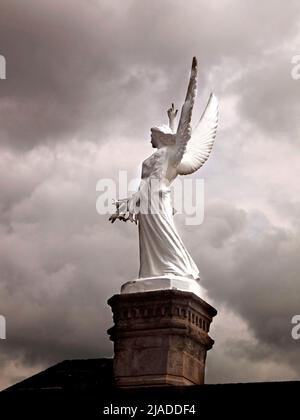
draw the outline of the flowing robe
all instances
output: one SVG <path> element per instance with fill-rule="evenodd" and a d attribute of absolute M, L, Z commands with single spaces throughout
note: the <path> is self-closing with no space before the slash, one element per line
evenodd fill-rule
<path fill-rule="evenodd" d="M 169 156 L 167 148 L 160 148 L 143 162 L 142 171 L 142 181 L 138 192 L 139 204 L 138 224 L 139 236 L 139 246 L 140 260 L 139 279 L 167 276 L 171 275 L 183 277 L 189 279 L 199 279 L 199 271 L 195 263 L 186 249 L 175 227 L 173 217 L 173 208 L 171 200 L 170 184 L 174 180 L 167 177 L 169 162 L 168 163 Z"/>

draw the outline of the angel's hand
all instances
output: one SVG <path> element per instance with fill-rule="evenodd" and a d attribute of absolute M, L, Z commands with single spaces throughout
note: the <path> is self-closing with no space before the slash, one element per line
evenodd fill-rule
<path fill-rule="evenodd" d="M 115 213 L 109 217 L 109 221 L 112 223 L 113 223 L 120 217 L 117 211 L 116 213 Z"/>
<path fill-rule="evenodd" d="M 138 204 L 139 199 L 137 194 L 134 194 L 132 197 L 118 200 L 117 199 L 114 203 L 116 207 L 116 212 L 108 218 L 110 222 L 113 223 L 118 219 L 125 222 L 128 220 L 137 224 L 138 214 L 138 209 L 137 211 L 136 207 Z"/>
<path fill-rule="evenodd" d="M 178 109 L 175 110 L 174 103 L 172 103 L 171 108 L 170 107 L 167 111 L 168 117 L 170 121 L 170 122 L 174 121 L 177 115 L 178 111 Z"/>

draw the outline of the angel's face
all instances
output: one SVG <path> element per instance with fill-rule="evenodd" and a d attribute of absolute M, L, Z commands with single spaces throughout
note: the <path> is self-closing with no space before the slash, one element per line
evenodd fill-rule
<path fill-rule="evenodd" d="M 162 147 L 160 146 L 159 137 L 158 139 L 159 135 L 158 136 L 159 132 L 154 128 L 153 128 L 151 130 L 151 143 L 153 148 L 158 148 Z"/>
<path fill-rule="evenodd" d="M 159 148 L 157 149 L 167 146 L 169 146 L 175 143 L 175 137 L 172 131 L 169 127 L 169 126 L 164 125 L 162 126 L 156 127 L 152 127 L 151 130 L 151 143 L 153 148 Z"/>

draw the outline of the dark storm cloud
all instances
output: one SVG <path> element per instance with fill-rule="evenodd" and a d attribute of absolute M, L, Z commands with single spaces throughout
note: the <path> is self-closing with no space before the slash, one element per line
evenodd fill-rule
<path fill-rule="evenodd" d="M 233 206 L 220 202 L 210 204 L 207 209 L 207 220 L 199 229 L 196 236 L 199 242 L 205 244 L 198 252 L 199 267 L 202 267 L 203 281 L 211 297 L 217 301 L 216 305 L 225 304 L 245 319 L 258 342 L 254 345 L 245 344 L 236 337 L 232 337 L 235 342 L 233 352 L 241 353 L 251 361 L 256 360 L 284 359 L 300 374 L 300 360 L 299 343 L 292 339 L 291 332 L 292 327 L 291 322 L 293 315 L 299 313 L 299 298 L 300 292 L 299 273 L 300 231 L 276 226 L 271 223 L 266 215 L 259 211 L 246 212 Z"/>
<path fill-rule="evenodd" d="M 291 75 L 292 66 L 291 62 L 291 58 L 297 51 L 292 49 L 282 50 L 270 53 L 260 59 L 235 85 L 234 89 L 240 96 L 240 100 L 238 108 L 243 118 L 251 121 L 251 123 L 257 126 L 267 134 L 270 139 L 292 142 L 298 142 L 298 135 L 300 127 L 299 118 L 299 102 L 300 84 L 298 80 L 294 80 Z"/>
<path fill-rule="evenodd" d="M 8 76 L 6 81 L 1 83 L 0 116 L 1 142 L 24 150 L 40 143 L 63 141 L 74 135 L 102 142 L 108 134 L 116 134 L 121 131 L 142 136 L 153 125 L 162 120 L 162 112 L 174 98 L 179 104 L 182 100 L 186 83 L 186 75 L 191 56 L 196 55 L 200 58 L 201 81 L 214 65 L 220 64 L 224 57 L 231 57 L 246 66 L 249 60 L 258 58 L 263 49 L 275 46 L 295 31 L 299 6 L 292 1 L 282 14 L 282 3 L 278 1 L 268 2 L 251 2 L 228 1 L 222 2 L 190 1 L 188 7 L 184 7 L 181 1 L 155 1 L 151 2 L 129 1 L 115 3 L 104 1 L 68 1 L 62 2 L 5 0 L 1 2 L 0 25 L 1 53 L 7 58 Z M 258 97 L 250 91 L 252 101 L 262 101 L 261 92 Z M 216 82 L 217 89 L 221 82 Z"/>
<path fill-rule="evenodd" d="M 63 358 L 92 357 L 99 355 L 111 355 L 111 346 L 105 332 L 112 322 L 109 308 L 106 303 L 111 294 L 119 291 L 120 284 L 135 276 L 137 269 L 137 243 L 132 226 L 118 225 L 112 230 L 107 217 L 96 214 L 95 204 L 96 200 L 95 187 L 99 177 L 105 177 L 109 163 L 102 162 L 100 171 L 101 154 L 94 145 L 70 144 L 65 148 L 54 151 L 31 151 L 19 164 L 19 155 L 6 154 L 5 163 L 0 169 L 4 197 L 13 191 L 16 199 L 8 199 L 2 212 L 3 222 L 0 226 L 0 254 L 1 258 L 0 311 L 7 318 L 7 340 L 1 342 L 1 352 L 9 361 L 18 360 L 21 366 L 41 366 L 58 361 Z M 14 169 L 14 174 L 6 173 L 5 169 L 10 164 Z M 125 250 L 127 259 L 118 258 Z"/>
<path fill-rule="evenodd" d="M 103 29 L 108 25 L 108 19 L 104 11 L 96 19 L 93 12 L 94 8 L 90 3 L 77 2 L 77 7 L 71 2 L 40 2 L 32 1 L 22 2 L 13 0 L 1 2 L 0 27 L 1 51 L 7 61 L 7 78 L 6 83 L 1 84 L 1 111 L 0 116 L 1 138 L 4 143 L 24 149 L 48 141 L 58 141 L 68 134 L 74 135 L 85 126 L 88 116 L 84 115 L 93 113 L 88 108 L 89 100 L 96 75 L 100 79 L 109 73 L 114 78 L 114 66 L 109 61 L 109 57 L 101 58 L 101 50 L 106 43 L 105 37 L 97 36 L 96 30 L 97 24 Z"/>

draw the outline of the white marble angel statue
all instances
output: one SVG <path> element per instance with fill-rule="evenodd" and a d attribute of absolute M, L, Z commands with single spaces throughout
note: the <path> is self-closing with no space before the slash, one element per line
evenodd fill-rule
<path fill-rule="evenodd" d="M 191 174 L 198 170 L 205 162 L 209 156 L 215 139 L 218 121 L 218 102 L 216 97 L 211 94 L 206 107 L 196 127 L 192 131 L 191 124 L 192 111 L 197 90 L 197 61 L 194 56 L 186 97 L 182 108 L 177 130 L 175 125 L 177 112 L 173 104 L 167 112 L 170 124 L 151 128 L 151 139 L 152 147 L 158 149 L 144 161 L 142 166 L 141 183 L 138 191 L 129 198 L 116 201 L 116 212 L 109 219 L 112 223 L 117 219 L 125 221 L 129 220 L 138 224 L 139 238 L 140 268 L 138 278 L 123 285 L 121 291 L 123 293 L 139 292 L 164 289 L 176 289 L 194 292 L 197 296 L 202 294 L 198 268 L 185 247 L 174 225 L 170 186 L 177 176 Z"/>

